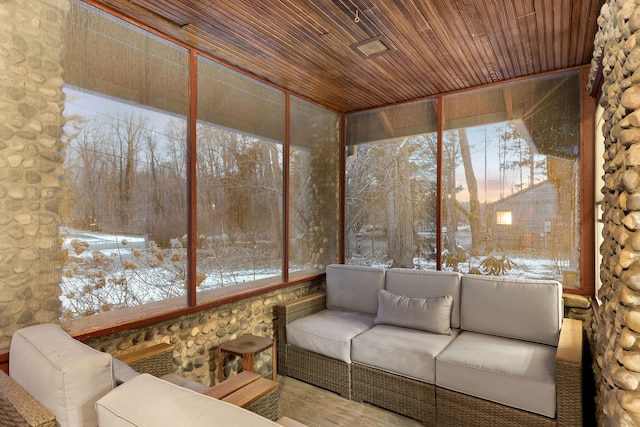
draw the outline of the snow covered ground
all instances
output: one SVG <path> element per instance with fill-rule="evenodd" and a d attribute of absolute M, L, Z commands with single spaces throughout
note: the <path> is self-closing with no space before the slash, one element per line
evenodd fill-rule
<path fill-rule="evenodd" d="M 161 249 L 143 236 L 127 235 L 116 235 L 66 228 L 61 228 L 63 240 L 62 247 L 66 254 L 61 285 L 61 299 L 65 319 L 142 304 L 185 294 L 186 270 L 186 248 L 178 247 Z M 239 264 L 246 267 L 248 258 L 240 252 L 232 252 L 219 257 L 229 264 L 218 264 L 215 257 L 199 259 L 198 292 L 281 275 L 280 268 L 269 268 L 262 264 L 247 268 L 238 268 Z M 506 274 L 514 277 L 563 280 L 558 273 L 558 267 L 553 259 L 519 257 L 509 257 L 516 265 Z M 388 266 L 381 257 L 379 262 L 372 260 L 370 255 L 363 254 L 346 261 L 351 264 Z M 415 265 L 423 269 L 435 269 L 435 261 L 416 258 Z M 479 266 L 483 257 L 459 264 L 459 270 L 465 274 L 470 266 Z M 232 262 L 228 258 L 239 258 Z"/>
<path fill-rule="evenodd" d="M 127 306 L 134 306 L 150 302 L 182 295 L 186 293 L 186 248 L 179 246 L 167 249 L 159 248 L 143 236 L 127 235 L 117 235 L 73 229 L 64 227 L 60 230 L 63 239 L 62 248 L 66 254 L 61 285 L 62 293 L 60 297 L 64 317 L 69 318 L 83 316 Z M 241 269 L 227 268 L 217 265 L 207 265 L 204 277 L 199 277 L 198 291 L 209 290 L 281 275 L 280 269 L 272 269 L 261 267 Z"/>
<path fill-rule="evenodd" d="M 67 250 L 69 255 L 81 257 L 91 257 L 91 251 L 98 250 L 108 256 L 115 255 L 129 257 L 133 248 L 144 249 L 146 245 L 146 239 L 144 236 L 124 235 L 117 235 L 101 233 L 75 229 L 66 227 L 61 227 L 60 232 L 63 238 L 62 249 Z M 73 240 L 79 240 L 87 244 L 86 250 L 79 254 L 75 250 L 72 244 Z"/>

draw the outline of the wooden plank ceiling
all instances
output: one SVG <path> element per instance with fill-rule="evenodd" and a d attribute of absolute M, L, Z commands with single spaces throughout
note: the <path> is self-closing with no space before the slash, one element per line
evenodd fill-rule
<path fill-rule="evenodd" d="M 596 23 L 603 0 L 293 0 L 92 0 L 223 61 L 336 111 L 344 113 L 435 95 L 509 79 L 587 64 L 591 61 Z M 354 49 L 354 45 L 382 35 L 393 48 L 387 53 L 366 59 Z"/>

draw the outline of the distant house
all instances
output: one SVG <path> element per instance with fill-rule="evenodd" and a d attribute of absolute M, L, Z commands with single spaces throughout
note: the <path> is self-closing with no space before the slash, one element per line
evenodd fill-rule
<path fill-rule="evenodd" d="M 543 181 L 524 190 L 487 205 L 487 228 L 492 230 L 493 243 L 505 249 L 545 249 L 549 248 L 551 234 L 557 225 L 558 219 L 558 196 L 556 187 L 550 181 Z"/>

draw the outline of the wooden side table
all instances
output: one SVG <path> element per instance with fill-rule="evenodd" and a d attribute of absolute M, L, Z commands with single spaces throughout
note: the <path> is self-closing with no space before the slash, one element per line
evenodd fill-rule
<path fill-rule="evenodd" d="M 276 381 L 277 376 L 276 361 L 277 354 L 275 341 L 271 339 L 248 334 L 240 336 L 235 339 L 222 344 L 218 348 L 218 367 L 219 373 L 218 377 L 220 384 L 224 379 L 224 354 L 227 353 L 242 357 L 242 367 L 243 371 L 254 372 L 255 355 L 270 348 L 272 349 L 272 361 L 273 381 Z"/>

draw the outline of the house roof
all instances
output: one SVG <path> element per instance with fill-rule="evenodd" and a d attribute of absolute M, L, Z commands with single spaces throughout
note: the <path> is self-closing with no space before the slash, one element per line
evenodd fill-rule
<path fill-rule="evenodd" d="M 544 180 L 515 193 L 510 194 L 498 200 L 487 204 L 487 209 L 493 209 L 502 205 L 509 204 L 515 201 L 526 200 L 531 200 L 535 203 L 538 199 L 539 195 L 533 196 L 532 193 L 537 193 L 540 191 L 547 191 L 551 195 L 555 196 L 557 191 L 554 185 L 548 180 Z M 544 208 L 543 204 L 541 205 L 537 205 L 537 208 Z"/>
<path fill-rule="evenodd" d="M 351 112 L 435 95 L 530 75 L 590 64 L 598 15 L 604 0 L 524 0 L 502 1 L 478 0 L 318 0 L 310 1 L 288 0 L 230 0 L 208 1 L 178 0 L 92 0 L 147 26 L 242 70 L 338 112 Z M 367 58 L 357 47 L 367 40 L 374 40 L 374 47 L 388 47 L 388 52 Z"/>

